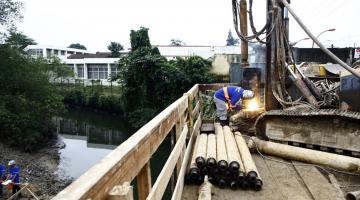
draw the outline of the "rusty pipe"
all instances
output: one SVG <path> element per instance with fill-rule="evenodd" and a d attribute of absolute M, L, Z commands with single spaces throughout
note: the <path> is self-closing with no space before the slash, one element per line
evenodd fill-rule
<path fill-rule="evenodd" d="M 245 38 L 248 34 L 247 21 L 247 1 L 245 0 L 240 0 L 240 11 L 239 15 L 240 21 L 240 30 L 244 37 L 245 35 Z M 241 39 L 241 54 L 242 66 L 248 66 L 248 42 L 245 40 Z"/>

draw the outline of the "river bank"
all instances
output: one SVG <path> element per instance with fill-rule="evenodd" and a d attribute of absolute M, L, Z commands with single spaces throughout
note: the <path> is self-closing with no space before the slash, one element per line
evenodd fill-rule
<path fill-rule="evenodd" d="M 21 170 L 20 178 L 22 183 L 30 183 L 35 190 L 34 192 L 42 199 L 50 199 L 72 182 L 71 178 L 64 177 L 60 174 L 57 174 L 58 165 L 59 159 L 59 150 L 65 146 L 61 139 L 57 139 L 50 143 L 47 147 L 31 153 L 22 152 L 8 147 L 0 142 L 0 163 L 7 165 L 8 161 L 13 159 L 20 166 Z"/>

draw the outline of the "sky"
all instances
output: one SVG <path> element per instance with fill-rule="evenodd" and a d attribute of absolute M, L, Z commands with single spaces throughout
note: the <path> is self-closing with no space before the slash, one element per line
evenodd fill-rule
<path fill-rule="evenodd" d="M 225 45 L 228 32 L 231 29 L 236 37 L 233 27 L 231 0 L 183 0 L 179 1 L 171 0 L 63 0 L 23 0 L 25 6 L 23 11 L 24 19 L 18 23 L 18 30 L 32 38 L 40 44 L 64 47 L 74 43 L 80 43 L 86 46 L 90 51 L 106 51 L 108 44 L 112 41 L 120 42 L 126 48 L 130 48 L 129 35 L 131 30 L 137 30 L 141 26 L 149 28 L 150 41 L 154 45 L 164 45 L 169 44 L 171 39 L 180 39 L 188 45 Z M 336 47 L 360 46 L 360 30 L 358 10 L 360 6 L 360 0 L 291 0 L 291 6 L 315 36 L 324 30 L 335 28 L 334 32 L 326 32 L 318 38 L 328 47 L 332 44 Z M 259 29 L 265 24 L 265 17 L 266 0 L 254 0 L 253 10 L 255 25 Z M 290 41 L 295 42 L 307 36 L 290 16 Z M 312 47 L 310 39 L 297 43 L 297 47 Z"/>

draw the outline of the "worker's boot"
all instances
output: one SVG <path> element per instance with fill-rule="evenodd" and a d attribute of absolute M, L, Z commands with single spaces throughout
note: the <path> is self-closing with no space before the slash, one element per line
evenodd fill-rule
<path fill-rule="evenodd" d="M 228 126 L 229 124 L 229 120 L 227 119 L 225 120 L 220 120 L 220 125 L 223 126 Z"/>

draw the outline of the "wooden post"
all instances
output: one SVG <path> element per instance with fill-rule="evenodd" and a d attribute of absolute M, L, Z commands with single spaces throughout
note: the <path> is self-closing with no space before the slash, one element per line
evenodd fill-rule
<path fill-rule="evenodd" d="M 141 200 L 145 200 L 147 197 L 151 189 L 151 175 L 150 162 L 147 162 L 141 170 L 137 176 L 138 195 L 139 198 L 137 199 Z"/>
<path fill-rule="evenodd" d="M 133 200 L 133 188 L 134 187 L 130 186 L 129 182 L 126 182 L 122 185 L 118 185 L 113 187 L 113 188 L 109 193 L 107 200 Z"/>

